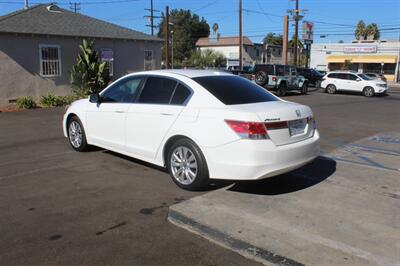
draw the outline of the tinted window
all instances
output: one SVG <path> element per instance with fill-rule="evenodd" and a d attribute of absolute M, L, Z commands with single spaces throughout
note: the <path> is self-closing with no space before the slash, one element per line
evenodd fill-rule
<path fill-rule="evenodd" d="M 338 74 L 334 73 L 332 73 L 327 75 L 329 76 L 327 77 L 332 78 L 338 78 Z"/>
<path fill-rule="evenodd" d="M 127 103 L 129 103 L 135 102 L 141 83 L 143 77 L 138 77 L 134 78 L 127 78 L 119 81 L 113 85 L 108 89 L 101 95 L 103 103 L 104 102 Z"/>
<path fill-rule="evenodd" d="M 278 100 L 278 98 L 269 93 L 264 89 L 257 85 L 241 77 L 235 76 L 229 76 L 224 75 L 220 76 L 212 76 L 198 77 L 193 79 L 196 81 L 223 103 L 227 105 L 243 104 L 263 102 L 276 101 Z"/>
<path fill-rule="evenodd" d="M 285 74 L 285 67 L 283 66 L 276 65 L 275 68 L 276 68 L 276 72 L 275 75 L 280 76 L 286 75 Z"/>
<path fill-rule="evenodd" d="M 364 80 L 373 80 L 375 76 L 371 77 L 366 75 L 367 74 L 357 74 Z"/>
<path fill-rule="evenodd" d="M 344 73 L 340 73 L 336 74 L 337 76 L 337 78 L 342 79 L 347 79 L 348 74 Z"/>
<path fill-rule="evenodd" d="M 350 80 L 357 80 L 358 77 L 352 74 L 347 74 L 347 79 Z"/>
<path fill-rule="evenodd" d="M 170 104 L 175 105 L 183 105 L 191 93 L 191 91 L 183 85 L 181 84 L 179 84 L 176 88 L 172 98 Z"/>
<path fill-rule="evenodd" d="M 173 80 L 165 78 L 157 77 L 149 77 L 146 81 L 143 90 L 140 95 L 139 100 L 140 103 L 144 103 L 165 104 L 169 104 L 172 94 L 174 91 L 177 82 Z"/>

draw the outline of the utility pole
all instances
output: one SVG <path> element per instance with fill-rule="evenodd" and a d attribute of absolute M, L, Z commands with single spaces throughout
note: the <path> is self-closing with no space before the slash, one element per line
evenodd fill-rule
<path fill-rule="evenodd" d="M 297 66 L 298 64 L 298 26 L 299 22 L 303 17 L 303 15 L 300 15 L 300 12 L 304 13 L 306 11 L 305 9 L 299 10 L 299 0 L 293 0 L 296 1 L 296 5 L 295 10 L 288 10 L 289 13 L 293 15 L 292 16 L 295 22 L 294 44 L 293 50 L 294 49 L 293 53 L 294 61 L 294 65 Z"/>
<path fill-rule="evenodd" d="M 242 0 L 239 0 L 239 70 L 243 70 L 243 54 L 242 56 L 243 50 L 243 40 L 242 23 Z"/>
<path fill-rule="evenodd" d="M 287 65 L 288 61 L 288 56 L 287 58 L 288 52 L 288 38 L 289 22 L 289 18 L 286 14 L 286 16 L 284 16 L 284 23 L 283 40 L 283 45 L 282 58 L 282 62 L 280 62 L 284 65 Z"/>
<path fill-rule="evenodd" d="M 28 0 L 25 0 L 24 3 L 24 9 L 28 9 L 29 7 Z"/>
<path fill-rule="evenodd" d="M 153 0 L 150 0 L 150 9 L 146 8 L 145 10 L 150 12 L 150 15 L 145 16 L 143 17 L 149 18 L 150 22 L 150 25 L 146 25 L 146 27 L 150 27 L 151 29 L 151 35 L 155 36 L 154 35 L 154 29 L 158 27 L 154 25 L 154 19 L 157 18 L 162 18 L 159 16 L 154 16 L 154 12 L 160 12 L 159 10 L 155 10 L 153 7 Z"/>
<path fill-rule="evenodd" d="M 80 3 L 74 2 L 69 2 L 70 6 L 70 10 L 74 11 L 74 13 L 78 13 L 76 12 L 78 11 L 82 8 L 80 8 Z"/>
<path fill-rule="evenodd" d="M 165 10 L 164 29 L 164 55 L 165 69 L 169 69 L 169 36 L 170 32 L 169 27 L 169 8 L 167 5 Z"/>
<path fill-rule="evenodd" d="M 296 0 L 295 18 L 295 28 L 294 45 L 294 65 L 297 66 L 298 64 L 298 58 L 297 54 L 298 50 L 298 25 L 299 7 L 299 0 Z"/>

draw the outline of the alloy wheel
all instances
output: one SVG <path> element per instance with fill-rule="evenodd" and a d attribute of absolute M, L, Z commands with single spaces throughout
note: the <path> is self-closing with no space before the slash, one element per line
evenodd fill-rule
<path fill-rule="evenodd" d="M 180 183 L 184 185 L 188 185 L 194 182 L 196 178 L 198 171 L 198 167 L 195 155 L 193 153 L 190 149 L 184 146 L 178 146 L 173 152 L 170 159 L 171 171 L 174 178 Z"/>
<path fill-rule="evenodd" d="M 82 143 L 83 135 L 82 130 L 80 124 L 76 121 L 72 121 L 69 126 L 69 138 L 70 142 L 74 148 L 78 148 L 80 147 Z"/>

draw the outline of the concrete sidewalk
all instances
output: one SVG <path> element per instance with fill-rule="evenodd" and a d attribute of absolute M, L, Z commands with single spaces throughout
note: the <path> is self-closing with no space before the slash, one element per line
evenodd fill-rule
<path fill-rule="evenodd" d="M 214 191 L 170 207 L 169 220 L 173 223 L 219 244 L 265 264 L 298 265 L 400 265 L 400 133 L 373 136 L 345 146 L 303 168 L 291 173 L 257 182 L 238 183 L 226 188 Z"/>

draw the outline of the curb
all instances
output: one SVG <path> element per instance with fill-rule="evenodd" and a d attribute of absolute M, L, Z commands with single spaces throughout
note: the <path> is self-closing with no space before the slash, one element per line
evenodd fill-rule
<path fill-rule="evenodd" d="M 272 264 L 288 266 L 304 266 L 304 264 L 277 254 L 259 247 L 252 245 L 249 243 L 239 239 L 237 239 L 225 233 L 206 225 L 200 223 L 190 218 L 189 218 L 178 212 L 169 208 L 168 221 L 175 225 L 205 238 L 219 245 L 234 251 L 247 258 L 255 260 L 263 264 L 268 265 Z"/>

